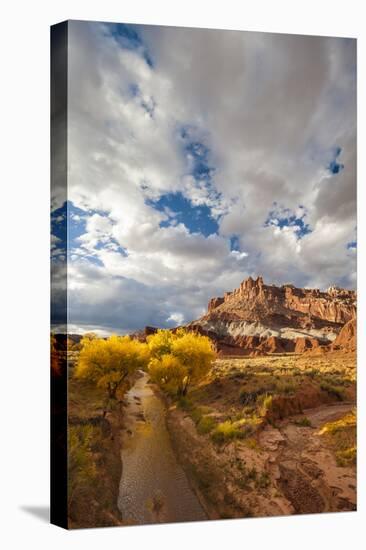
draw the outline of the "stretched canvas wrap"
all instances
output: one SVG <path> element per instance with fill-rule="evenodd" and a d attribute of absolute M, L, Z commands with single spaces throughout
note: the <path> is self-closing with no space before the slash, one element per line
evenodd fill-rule
<path fill-rule="evenodd" d="M 51 241 L 52 295 L 51 359 L 52 437 L 51 522 L 64 527 L 76 528 L 274 516 L 356 510 L 356 43 L 355 39 L 94 22 L 68 21 L 51 28 L 51 149 L 52 170 Z"/>

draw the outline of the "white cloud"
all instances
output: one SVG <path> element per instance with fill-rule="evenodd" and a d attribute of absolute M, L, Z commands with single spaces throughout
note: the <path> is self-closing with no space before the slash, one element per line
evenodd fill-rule
<path fill-rule="evenodd" d="M 151 68 L 138 50 L 125 50 L 105 32 L 103 25 L 71 22 L 69 36 L 69 199 L 86 211 L 86 233 L 80 237 L 69 275 L 71 310 L 78 324 L 103 324 L 124 330 L 143 324 L 163 324 L 179 311 L 186 321 L 198 316 L 211 296 L 234 287 L 248 274 L 261 274 L 270 282 L 326 287 L 331 283 L 355 286 L 355 255 L 346 245 L 355 239 L 356 126 L 355 97 L 355 41 L 342 39 L 152 27 L 145 26 L 138 29 L 154 62 Z M 188 231 L 170 208 L 158 212 L 147 200 L 158 199 L 162 194 L 180 192 L 196 206 L 207 205 L 219 223 L 219 234 L 208 237 Z M 208 147 L 209 163 L 214 168 L 211 185 L 200 183 L 192 168 L 192 156 L 184 152 L 180 129 L 189 126 L 192 138 Z M 300 225 L 279 225 L 286 208 L 313 231 L 299 239 Z M 337 146 L 342 149 L 339 159 L 345 168 L 332 177 L 327 169 Z M 236 235 L 241 250 L 230 251 L 230 237 Z M 100 261 L 101 265 L 91 264 L 87 257 Z M 131 86 L 138 86 L 138 93 L 131 93 Z M 272 211 L 271 223 L 264 225 Z M 160 226 L 169 220 L 169 227 Z"/>
<path fill-rule="evenodd" d="M 232 250 L 231 253 L 232 257 L 233 256 L 239 261 L 247 257 L 249 255 L 245 252 L 241 252 L 237 250 Z"/>
<path fill-rule="evenodd" d="M 53 250 L 57 248 L 58 243 L 62 242 L 60 241 L 62 240 L 58 237 L 52 234 L 51 235 L 51 250 Z"/>
<path fill-rule="evenodd" d="M 176 326 L 182 325 L 184 322 L 184 315 L 181 313 L 177 312 L 173 312 L 167 319 L 166 321 L 169 323 L 169 322 L 173 322 Z"/>

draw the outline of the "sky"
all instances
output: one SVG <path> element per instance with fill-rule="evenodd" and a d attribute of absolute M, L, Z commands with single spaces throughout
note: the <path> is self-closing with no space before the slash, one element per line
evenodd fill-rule
<path fill-rule="evenodd" d="M 67 203 L 62 194 L 53 193 L 52 216 L 52 259 L 57 264 L 67 248 L 69 332 L 95 330 L 101 334 L 133 332 L 147 325 L 173 327 L 197 318 L 205 312 L 208 300 L 238 286 L 245 277 L 263 275 L 265 282 L 324 289 L 332 285 L 356 288 L 356 41 L 351 39 L 73 21 L 69 23 L 68 72 L 68 184 Z M 60 226 L 69 222 L 67 243 L 63 242 Z"/>

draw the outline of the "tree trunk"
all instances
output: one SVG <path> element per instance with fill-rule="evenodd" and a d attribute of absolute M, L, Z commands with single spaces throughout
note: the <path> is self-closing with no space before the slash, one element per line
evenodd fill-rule
<path fill-rule="evenodd" d="M 117 391 L 118 385 L 115 383 L 110 383 L 107 385 L 108 397 L 111 399 L 117 399 L 116 393 Z"/>
<path fill-rule="evenodd" d="M 184 396 L 186 396 L 187 395 L 189 383 L 189 379 L 187 379 L 183 387 L 182 394 Z"/>

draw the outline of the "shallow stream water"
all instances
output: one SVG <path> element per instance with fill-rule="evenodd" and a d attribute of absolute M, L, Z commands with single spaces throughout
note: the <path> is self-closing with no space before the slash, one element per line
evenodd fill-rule
<path fill-rule="evenodd" d="M 133 523 L 142 524 L 161 522 L 173 522 L 204 520 L 208 518 L 190 486 L 187 478 L 174 453 L 166 426 L 166 408 L 164 403 L 154 391 L 148 381 L 148 375 L 144 372 L 127 394 L 126 426 L 123 438 L 122 459 L 123 468 L 120 485 L 118 505 L 121 511 L 123 520 Z"/>

